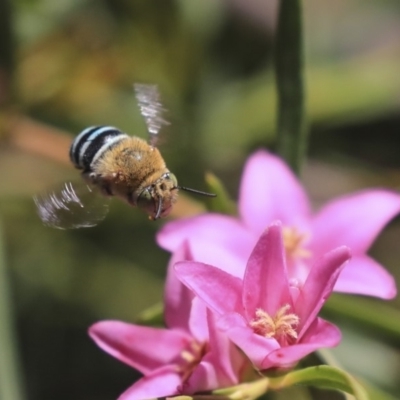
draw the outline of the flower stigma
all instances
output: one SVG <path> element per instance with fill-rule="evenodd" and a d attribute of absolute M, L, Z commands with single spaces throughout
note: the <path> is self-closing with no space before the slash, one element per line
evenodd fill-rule
<path fill-rule="evenodd" d="M 195 340 L 193 340 L 189 343 L 188 347 L 181 352 L 180 355 L 177 367 L 178 372 L 181 374 L 183 383 L 189 378 L 193 371 L 201 361 L 207 351 L 207 347 L 206 343 L 201 343 Z"/>
<path fill-rule="evenodd" d="M 291 258 L 307 258 L 311 257 L 311 251 L 305 248 L 305 243 L 309 238 L 309 234 L 300 232 L 296 227 L 290 227 L 286 226 L 282 228 L 283 241 L 284 247 L 286 251 L 287 256 Z"/>
<path fill-rule="evenodd" d="M 286 304 L 279 309 L 274 317 L 272 317 L 265 311 L 261 309 L 256 309 L 255 318 L 250 323 L 250 325 L 253 329 L 255 333 L 268 338 L 274 338 L 282 345 L 294 343 L 298 337 L 296 329 L 299 324 L 299 317 L 293 313 L 287 313 L 290 309 L 290 305 Z"/>

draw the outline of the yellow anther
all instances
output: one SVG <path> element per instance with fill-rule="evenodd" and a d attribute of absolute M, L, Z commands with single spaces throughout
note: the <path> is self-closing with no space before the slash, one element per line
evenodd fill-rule
<path fill-rule="evenodd" d="M 274 317 L 271 317 L 268 313 L 261 309 L 256 309 L 255 318 L 250 323 L 250 325 L 256 333 L 267 338 L 274 338 L 280 342 L 295 341 L 297 338 L 297 333 L 296 329 L 299 324 L 299 317 L 293 313 L 288 313 L 290 307 L 287 303 L 279 309 Z"/>
<path fill-rule="evenodd" d="M 285 247 L 286 253 L 289 257 L 296 258 L 308 258 L 312 255 L 310 251 L 304 247 L 304 243 L 308 240 L 308 234 L 299 232 L 296 227 L 283 227 L 282 231 L 284 247 Z"/>

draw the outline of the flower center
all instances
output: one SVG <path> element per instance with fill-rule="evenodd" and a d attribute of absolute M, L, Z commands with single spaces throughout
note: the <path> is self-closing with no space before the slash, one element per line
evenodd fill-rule
<path fill-rule="evenodd" d="M 296 227 L 286 227 L 288 226 L 282 228 L 283 241 L 287 256 L 291 258 L 307 258 L 311 256 L 311 252 L 305 248 L 305 243 L 310 235 L 306 233 L 299 232 Z"/>
<path fill-rule="evenodd" d="M 279 309 L 274 317 L 271 317 L 268 313 L 261 309 L 256 309 L 255 318 L 249 323 L 255 333 L 268 338 L 275 338 L 279 343 L 282 346 L 295 342 L 298 336 L 296 330 L 299 324 L 299 318 L 296 314 L 287 312 L 290 310 L 290 305 L 286 304 Z"/>
<path fill-rule="evenodd" d="M 189 344 L 187 348 L 180 353 L 180 359 L 177 368 L 182 377 L 183 382 L 191 375 L 193 371 L 200 362 L 205 354 L 207 350 L 206 343 L 201 343 L 193 339 Z"/>

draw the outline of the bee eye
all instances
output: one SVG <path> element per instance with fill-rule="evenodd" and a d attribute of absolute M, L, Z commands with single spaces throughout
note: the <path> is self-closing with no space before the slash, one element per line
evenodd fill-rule
<path fill-rule="evenodd" d="M 171 179 L 173 183 L 173 184 L 175 188 L 178 184 L 176 176 L 172 173 L 169 173 L 169 179 Z"/>
<path fill-rule="evenodd" d="M 152 199 L 152 196 L 149 190 L 148 189 L 144 189 L 146 190 L 143 190 L 137 199 L 137 204 L 139 207 L 143 207 L 147 206 Z"/>

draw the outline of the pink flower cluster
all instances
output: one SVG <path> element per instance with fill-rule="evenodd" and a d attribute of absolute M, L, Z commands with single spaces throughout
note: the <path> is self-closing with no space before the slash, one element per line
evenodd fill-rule
<path fill-rule="evenodd" d="M 396 296 L 396 287 L 392 276 L 380 265 L 365 253 L 386 223 L 400 211 L 400 195 L 384 190 L 366 191 L 332 201 L 313 216 L 306 194 L 297 179 L 280 159 L 264 151 L 258 151 L 250 157 L 245 167 L 239 197 L 239 218 L 209 213 L 200 216 L 168 223 L 158 234 L 158 243 L 173 254 L 169 265 L 165 293 L 165 317 L 166 329 L 151 328 L 114 321 L 99 322 L 90 328 L 90 335 L 103 350 L 141 372 L 144 376 L 120 396 L 121 400 L 136 400 L 208 391 L 237 384 L 247 378 L 251 369 L 291 368 L 306 355 L 322 347 L 332 347 L 339 343 L 341 335 L 337 327 L 317 316 L 332 290 L 370 295 L 388 299 Z"/>
<path fill-rule="evenodd" d="M 225 334 L 217 328 L 216 316 L 207 308 L 204 303 L 178 280 L 173 268 L 177 261 L 192 259 L 189 249 L 184 243 L 172 257 L 168 267 L 165 295 L 165 319 L 166 329 L 147 327 L 116 321 L 102 321 L 90 326 L 89 334 L 99 347 L 121 361 L 141 372 L 145 376 L 135 383 L 119 397 L 119 400 L 141 400 L 181 394 L 190 394 L 233 385 L 239 383 L 239 377 L 245 373 L 249 366 L 249 362 L 233 344 Z"/>

